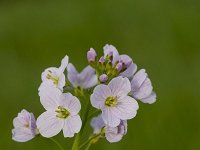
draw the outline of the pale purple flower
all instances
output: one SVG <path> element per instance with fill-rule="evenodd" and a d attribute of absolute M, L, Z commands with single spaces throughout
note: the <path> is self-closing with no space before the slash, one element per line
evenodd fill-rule
<path fill-rule="evenodd" d="M 103 64 L 105 61 L 105 60 L 103 56 L 99 59 L 99 63 Z"/>
<path fill-rule="evenodd" d="M 132 88 L 131 92 L 133 97 L 138 100 L 142 101 L 143 103 L 147 103 L 151 104 L 155 102 L 156 100 L 156 95 L 154 91 L 153 93 L 153 87 L 151 82 L 150 79 L 149 79 L 147 74 L 144 69 L 139 70 L 135 75 L 134 75 L 132 80 L 131 83 L 131 88 Z"/>
<path fill-rule="evenodd" d="M 18 116 L 13 120 L 14 129 L 12 129 L 12 138 L 14 141 L 21 142 L 25 142 L 30 140 L 35 137 L 38 133 L 36 125 L 35 117 L 34 117 L 33 113 L 30 113 L 24 109 L 19 113 L 18 112 Z"/>
<path fill-rule="evenodd" d="M 42 74 L 42 83 L 39 88 L 39 91 L 43 89 L 43 88 L 47 86 L 51 87 L 55 87 L 61 90 L 62 92 L 63 90 L 63 86 L 64 88 L 66 81 L 65 83 L 65 78 L 64 71 L 66 68 L 68 64 L 68 59 L 69 59 L 67 55 L 62 59 L 61 64 L 62 65 L 58 68 L 54 67 L 52 67 L 45 69 L 45 70 Z"/>
<path fill-rule="evenodd" d="M 106 74 L 102 74 L 101 76 L 100 74 L 99 80 L 103 83 L 104 83 L 108 80 L 108 76 Z"/>
<path fill-rule="evenodd" d="M 63 130 L 64 137 L 73 137 L 75 133 L 77 133 L 80 131 L 82 124 L 81 118 L 78 114 L 81 108 L 80 102 L 79 101 L 76 97 L 69 93 L 61 93 L 61 91 L 56 88 L 50 87 L 49 87 L 44 91 L 40 93 L 40 99 L 41 103 L 46 110 L 46 111 L 39 116 L 36 123 L 38 128 L 41 135 L 45 137 L 52 137 L 56 135 L 62 130 Z"/>
<path fill-rule="evenodd" d="M 87 58 L 88 62 L 94 62 L 96 59 L 97 54 L 96 53 L 94 49 L 93 48 L 89 48 L 91 49 L 87 52 Z"/>
<path fill-rule="evenodd" d="M 78 73 L 76 69 L 73 64 L 69 63 L 69 65 L 67 67 L 67 72 L 68 70 L 67 76 L 69 81 L 73 86 L 74 87 L 80 87 L 84 89 L 87 89 L 92 87 L 96 85 L 98 81 L 97 76 L 94 69 L 92 67 L 88 66 L 87 67 L 83 69 L 81 73 Z"/>
<path fill-rule="evenodd" d="M 120 76 L 111 80 L 109 84 L 107 85 L 102 84 L 95 87 L 93 94 L 91 96 L 91 102 L 92 106 L 98 109 L 102 109 L 102 118 L 105 124 L 106 124 L 111 127 L 115 127 L 119 125 L 120 124 L 120 120 L 126 120 L 134 118 L 136 116 L 137 110 L 139 107 L 137 101 L 133 98 L 129 96 L 128 95 L 128 94 L 131 90 L 131 86 L 130 82 L 127 77 L 126 79 Z"/>
<path fill-rule="evenodd" d="M 98 115 L 100 116 L 94 117 L 91 121 L 91 125 L 94 131 L 92 132 L 95 134 L 100 134 L 102 131 L 104 135 L 105 134 L 106 139 L 111 143 L 120 141 L 122 138 L 127 132 L 127 121 L 123 121 L 121 120 L 119 125 L 116 127 L 110 127 L 103 122 L 102 115 Z"/>
<path fill-rule="evenodd" d="M 119 55 L 118 51 L 117 50 L 113 45 L 108 45 L 108 44 L 104 46 L 104 58 L 106 58 L 111 53 L 113 54 L 113 58 L 112 61 L 113 67 L 116 63 L 120 63 L 119 65 L 123 64 L 121 65 L 123 66 L 117 66 L 117 70 L 121 70 L 120 71 L 123 69 L 124 70 L 120 75 L 124 77 L 128 77 L 128 78 L 133 76 L 133 75 L 136 71 L 137 70 L 137 66 L 128 55 Z"/>

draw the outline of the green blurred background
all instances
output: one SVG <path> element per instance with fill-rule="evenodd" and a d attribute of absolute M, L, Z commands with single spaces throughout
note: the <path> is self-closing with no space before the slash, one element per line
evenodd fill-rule
<path fill-rule="evenodd" d="M 125 53 L 131 56 L 140 68 L 145 68 L 149 74 L 158 97 L 157 101 L 154 105 L 149 105 L 140 103 L 140 109 L 136 118 L 129 122 L 128 133 L 120 143 L 110 144 L 103 139 L 91 149 L 138 150 L 200 150 L 200 144 L 200 45 L 200 0 L 150 0 L 87 0 L 83 1 L 79 0 L 15 0 L 0 0 L 0 66 L 1 70 L 0 77 L 0 149 L 9 150 L 13 149 L 28 150 L 38 150 L 42 149 L 57 150 L 57 147 L 52 142 L 47 139 L 41 138 L 36 138 L 26 143 L 18 143 L 11 140 L 12 120 L 23 107 L 32 112 L 37 116 L 43 112 L 44 110 L 40 103 L 37 91 L 41 81 L 40 77 L 43 70 L 50 66 L 59 66 L 61 60 L 66 53 L 70 56 L 70 60 L 80 71 L 87 63 L 86 56 L 86 52 L 92 47 L 102 54 L 102 47 L 107 43 L 115 45 L 121 53 Z M 62 134 L 54 137 L 61 142 L 66 149 L 70 149 L 73 139 L 64 139 Z"/>

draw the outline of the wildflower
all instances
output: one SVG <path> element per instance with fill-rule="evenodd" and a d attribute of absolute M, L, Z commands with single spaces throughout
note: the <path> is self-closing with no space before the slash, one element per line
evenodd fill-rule
<path fill-rule="evenodd" d="M 106 74 L 102 74 L 99 78 L 99 80 L 103 83 L 104 83 L 108 80 L 108 76 Z"/>
<path fill-rule="evenodd" d="M 131 92 L 133 97 L 138 100 L 142 101 L 143 103 L 147 103 L 151 104 L 155 102 L 156 100 L 156 96 L 155 92 L 152 91 L 153 89 L 150 79 L 149 79 L 147 74 L 144 69 L 142 69 L 138 71 L 134 76 L 131 82 L 131 88 L 132 88 Z"/>
<path fill-rule="evenodd" d="M 102 118 L 105 124 L 106 124 L 111 127 L 115 127 L 119 125 L 121 120 L 126 120 L 134 118 L 136 116 L 137 110 L 139 107 L 137 101 L 133 98 L 129 96 L 128 95 L 128 94 L 131 90 L 131 85 L 128 79 L 129 78 L 124 78 L 120 76 L 111 80 L 109 84 L 107 85 L 102 84 L 95 87 L 93 94 L 91 96 L 91 102 L 92 106 L 98 109 L 101 109 L 102 113 Z"/>
<path fill-rule="evenodd" d="M 67 76 L 69 81 L 75 88 L 80 87 L 84 89 L 87 89 L 92 87 L 96 85 L 98 80 L 97 79 L 97 75 L 96 77 L 95 71 L 92 67 L 88 66 L 86 68 L 85 67 L 81 73 L 78 73 L 76 69 L 73 64 L 70 63 L 67 68 L 68 73 Z"/>
<path fill-rule="evenodd" d="M 104 123 L 101 115 L 98 116 L 93 118 L 91 122 L 91 125 L 94 131 L 93 133 L 96 134 L 98 134 L 102 132 L 101 136 L 102 135 L 105 135 L 106 139 L 111 143 L 120 141 L 122 138 L 127 132 L 127 122 L 126 120 L 124 121 L 121 120 L 119 125 L 116 127 L 110 127 Z"/>
<path fill-rule="evenodd" d="M 19 113 L 18 112 L 18 116 L 16 118 L 15 117 L 13 121 L 14 129 L 12 131 L 12 138 L 14 141 L 21 142 L 25 142 L 30 140 L 36 136 L 38 134 L 39 134 L 37 130 L 36 123 L 33 113 L 30 113 L 24 109 Z"/>
<path fill-rule="evenodd" d="M 45 70 L 42 74 L 42 83 L 39 88 L 39 91 L 43 89 L 43 88 L 47 86 L 54 87 L 55 87 L 61 90 L 62 92 L 64 85 L 65 87 L 65 78 L 64 71 L 66 68 L 68 64 L 68 59 L 69 59 L 67 55 L 62 59 L 61 64 L 62 65 L 58 68 L 54 67 L 52 67 L 45 69 Z"/>
<path fill-rule="evenodd" d="M 56 135 L 63 129 L 64 138 L 65 137 L 73 137 L 76 132 L 77 134 L 80 130 L 82 125 L 82 122 L 79 115 L 78 114 L 81 108 L 80 102 L 79 101 L 76 97 L 69 93 L 61 93 L 61 91 L 56 88 L 48 87 L 47 90 L 40 93 L 40 100 L 43 106 L 46 110 L 46 111 L 39 116 L 36 123 L 38 128 L 41 135 L 45 137 L 52 137 Z"/>

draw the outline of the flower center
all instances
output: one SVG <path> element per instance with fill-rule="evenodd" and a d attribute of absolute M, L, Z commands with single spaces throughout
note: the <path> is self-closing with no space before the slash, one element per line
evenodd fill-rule
<path fill-rule="evenodd" d="M 59 107 L 54 111 L 57 113 L 56 117 L 64 119 L 68 117 L 70 115 L 69 111 L 65 108 L 61 106 L 57 106 Z"/>
<path fill-rule="evenodd" d="M 117 97 L 108 97 L 105 101 L 105 105 L 109 107 L 113 107 L 117 105 L 118 104 Z"/>
<path fill-rule="evenodd" d="M 55 85 L 58 85 L 59 79 L 59 77 L 55 77 L 52 75 L 52 71 L 50 70 L 48 70 L 49 74 L 48 73 L 46 78 L 50 80 L 52 80 Z"/>

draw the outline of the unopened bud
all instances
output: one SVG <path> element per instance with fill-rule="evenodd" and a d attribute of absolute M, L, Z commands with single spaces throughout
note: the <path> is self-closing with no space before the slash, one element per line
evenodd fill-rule
<path fill-rule="evenodd" d="M 96 60 L 96 56 L 97 56 L 96 52 L 93 48 L 89 48 L 91 49 L 87 52 L 87 56 L 88 62 L 94 62 Z"/>
<path fill-rule="evenodd" d="M 99 78 L 100 82 L 104 83 L 108 80 L 108 76 L 106 74 L 102 74 Z"/>

